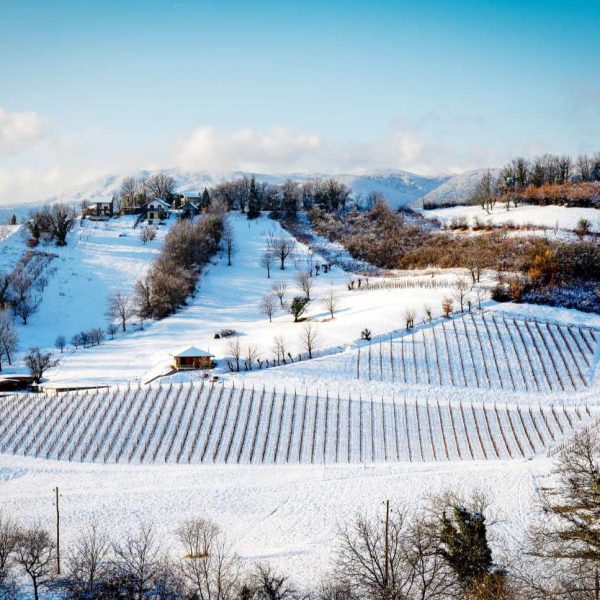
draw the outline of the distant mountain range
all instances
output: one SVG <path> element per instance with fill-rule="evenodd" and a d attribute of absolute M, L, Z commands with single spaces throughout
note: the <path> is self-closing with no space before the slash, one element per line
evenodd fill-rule
<path fill-rule="evenodd" d="M 210 187 L 223 180 L 245 175 L 250 176 L 254 175 L 257 180 L 278 184 L 290 178 L 299 181 L 305 181 L 318 177 L 322 179 L 334 177 L 352 188 L 354 197 L 364 196 L 373 191 L 381 192 L 393 207 L 405 206 L 420 207 L 424 200 L 433 203 L 459 202 L 467 197 L 481 176 L 484 169 L 466 172 L 458 175 L 434 176 L 424 176 L 398 170 L 382 170 L 364 174 L 275 174 L 236 172 L 218 176 L 201 171 L 186 171 L 178 169 L 166 169 L 162 171 L 176 179 L 178 191 L 201 191 L 206 187 Z M 26 216 L 30 210 L 43 204 L 59 202 L 76 203 L 96 197 L 111 196 L 118 191 L 125 176 L 146 177 L 156 171 L 139 171 L 132 173 L 102 177 L 48 198 L 27 204 L 0 207 L 0 220 L 4 220 L 14 213 L 20 218 Z"/>

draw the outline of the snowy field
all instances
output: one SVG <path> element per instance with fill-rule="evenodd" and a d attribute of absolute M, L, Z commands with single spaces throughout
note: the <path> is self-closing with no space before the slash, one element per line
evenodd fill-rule
<path fill-rule="evenodd" d="M 16 320 L 21 351 L 33 345 L 53 349 L 56 336 L 63 335 L 69 340 L 75 333 L 97 327 L 105 328 L 107 323 L 106 313 L 109 295 L 116 290 L 130 293 L 137 278 L 144 274 L 153 259 L 158 254 L 165 232 L 164 228 L 158 230 L 156 239 L 144 245 L 139 238 L 139 230 L 133 229 L 134 217 L 124 217 L 106 222 L 81 221 L 69 235 L 68 246 L 61 248 L 51 245 L 41 244 L 32 250 L 53 255 L 44 272 L 47 285 L 33 294 L 40 300 L 39 310 L 31 316 L 27 326 Z M 0 245 L 0 270 L 10 272 L 26 250 L 27 235 L 23 226 L 17 226 L 18 230 Z"/>
<path fill-rule="evenodd" d="M 385 499 L 409 509 L 420 507 L 427 496 L 451 488 L 461 493 L 480 489 L 491 496 L 502 536 L 510 541 L 523 535 L 535 491 L 549 473 L 551 455 L 577 432 L 597 425 L 600 413 L 597 401 L 600 317 L 556 308 L 483 302 L 484 310 L 446 320 L 440 317 L 442 298 L 449 296 L 458 271 L 433 271 L 395 274 L 402 285 L 380 290 L 382 278 L 369 277 L 369 289 L 348 290 L 348 281 L 359 278 L 336 267 L 314 278 L 306 319 L 318 331 L 317 359 L 298 361 L 305 326 L 280 309 L 271 322 L 259 309 L 260 300 L 278 280 L 288 282 L 286 300 L 301 294 L 296 275 L 324 261 L 298 242 L 283 271 L 275 267 L 269 279 L 260 263 L 269 235 L 288 236 L 277 223 L 265 217 L 252 221 L 230 214 L 237 248 L 231 267 L 221 253 L 206 270 L 189 305 L 164 321 L 136 324 L 97 347 L 66 351 L 58 368 L 47 372 L 51 384 L 110 384 L 108 389 L 45 395 L 17 395 L 0 398 L 0 508 L 24 520 L 53 525 L 52 489 L 58 485 L 62 496 L 63 536 L 67 544 L 91 520 L 116 538 L 144 521 L 154 523 L 174 552 L 174 531 L 181 520 L 193 516 L 209 517 L 222 525 L 244 560 L 266 560 L 303 582 L 314 581 L 326 570 L 338 526 L 362 510 L 374 513 Z M 129 218 L 75 228 L 65 249 L 41 248 L 58 255 L 50 261 L 40 309 L 27 326 L 18 326 L 22 349 L 33 343 L 52 348 L 55 336 L 106 325 L 107 297 L 114 288 L 128 292 L 157 255 L 165 232 L 144 247 Z M 229 373 L 229 340 L 213 338 L 222 328 L 236 329 L 243 352 L 254 346 L 261 358 L 273 361 L 274 338 L 283 337 L 295 362 L 272 368 Z M 190 344 L 210 351 L 216 356 L 218 381 L 213 384 L 196 372 L 168 376 L 174 351 Z M 18 227 L 0 243 L 1 269 L 12 270 L 27 247 Z M 339 304 L 332 320 L 322 300 L 332 290 Z M 417 311 L 415 330 L 403 328 L 406 309 Z M 423 323 L 425 303 L 434 309 L 433 323 Z M 359 340 L 363 328 L 371 329 L 372 341 Z"/>
<path fill-rule="evenodd" d="M 162 322 L 146 322 L 142 331 L 137 328 L 93 348 L 66 351 L 58 368 L 48 373 L 49 382 L 56 384 L 83 382 L 98 384 L 123 384 L 133 381 L 145 382 L 169 372 L 173 354 L 184 346 L 193 345 L 211 352 L 222 365 L 229 352 L 227 339 L 214 339 L 214 334 L 224 328 L 237 330 L 243 351 L 254 345 L 262 359 L 272 359 L 274 339 L 279 336 L 284 338 L 291 353 L 296 355 L 304 350 L 301 338 L 303 326 L 284 310 L 276 312 L 271 323 L 259 308 L 260 300 L 277 281 L 285 281 L 289 287 L 285 298 L 289 302 L 294 295 L 303 295 L 296 280 L 298 273 L 322 261 L 305 246 L 297 243 L 293 255 L 287 259 L 285 271 L 274 266 L 270 279 L 260 263 L 269 235 L 290 237 L 276 222 L 264 217 L 252 221 L 233 213 L 229 218 L 233 228 L 237 247 L 230 267 L 225 256 L 220 255 L 201 277 L 198 291 L 187 307 Z M 318 329 L 320 351 L 342 347 L 358 339 L 363 328 L 367 327 L 376 335 L 401 327 L 404 309 L 410 307 L 420 311 L 423 305 L 423 291 L 420 287 L 376 293 L 348 291 L 348 282 L 352 276 L 335 266 L 328 273 L 313 277 L 312 301 L 304 316 L 314 322 Z M 78 302 L 85 303 L 89 298 L 95 308 L 78 314 L 79 323 L 86 322 L 90 328 L 101 324 L 109 295 L 83 285 L 73 289 L 70 295 L 81 294 Z M 129 287 L 142 274 L 152 256 L 153 248 L 148 248 L 144 261 L 138 265 L 125 264 L 122 269 L 129 278 Z M 46 326 L 49 330 L 46 337 L 50 346 L 69 318 L 53 314 Z M 443 297 L 450 293 L 449 287 L 427 290 L 428 300 L 438 308 Z M 332 320 L 321 300 L 332 290 L 339 302 Z M 94 269 L 94 273 L 108 272 L 97 277 L 111 277 L 112 268 L 107 267 L 112 259 L 106 256 L 102 267 Z M 439 276 L 450 285 L 457 275 Z M 59 302 L 48 299 L 53 307 L 63 307 L 64 301 Z M 76 332 L 84 326 L 77 324 Z M 73 251 L 79 257 L 76 247 Z"/>
<path fill-rule="evenodd" d="M 5 456 L 0 470 L 1 502 L 3 509 L 30 522 L 38 520 L 51 530 L 54 525 L 53 487 L 59 485 L 61 496 L 62 541 L 65 545 L 74 539 L 84 525 L 94 522 L 111 536 L 120 537 L 137 529 L 141 522 L 155 523 L 160 539 L 177 555 L 174 531 L 182 520 L 195 516 L 211 518 L 223 527 L 237 552 L 250 563 L 256 561 L 268 562 L 304 585 L 316 585 L 327 570 L 339 526 L 351 520 L 358 511 L 381 515 L 384 500 L 389 499 L 393 508 L 416 509 L 431 495 L 451 488 L 461 494 L 480 489 L 493 499 L 493 517 L 499 522 L 495 529 L 509 543 L 522 535 L 529 519 L 535 488 L 546 475 L 549 465 L 547 460 L 498 461 L 356 465 L 276 465 L 272 466 L 236 465 L 141 465 L 90 465 Z"/>
<path fill-rule="evenodd" d="M 483 224 L 490 223 L 496 225 L 511 223 L 518 225 L 531 225 L 553 230 L 573 231 L 577 226 L 578 221 L 583 218 L 588 219 L 592 226 L 592 231 L 600 233 L 600 211 L 592 208 L 569 207 L 552 205 L 550 206 L 520 205 L 516 208 L 512 207 L 507 211 L 504 204 L 497 204 L 489 214 L 478 205 L 474 206 L 460 206 L 423 211 L 424 216 L 438 219 L 443 223 L 449 224 L 453 221 L 459 219 L 465 219 L 469 226 L 474 225 L 476 218 Z"/>

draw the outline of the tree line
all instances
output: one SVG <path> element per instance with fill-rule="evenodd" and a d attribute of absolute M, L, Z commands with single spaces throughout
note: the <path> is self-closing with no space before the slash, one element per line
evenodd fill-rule
<path fill-rule="evenodd" d="M 308 209 L 315 205 L 327 210 L 335 210 L 344 206 L 350 197 L 351 191 L 346 185 L 332 178 L 323 180 L 318 178 L 300 183 L 289 178 L 280 185 L 256 180 L 255 176 L 244 176 L 221 182 L 210 188 L 205 188 L 201 200 L 202 209 L 206 209 L 212 202 L 222 203 L 229 210 L 238 210 L 247 215 L 250 219 L 258 217 L 261 211 L 269 211 L 275 214 L 295 215 L 300 208 Z M 177 203 L 176 184 L 175 180 L 165 173 L 157 173 L 147 177 L 128 177 L 123 180 L 117 197 L 120 210 L 127 212 L 139 209 L 152 199 L 161 198 L 169 202 Z"/>
<path fill-rule="evenodd" d="M 157 173 L 151 176 L 133 177 L 127 177 L 123 180 L 117 197 L 119 205 L 119 209 L 126 212 L 133 211 L 140 208 L 153 199 L 160 198 L 168 202 L 172 201 L 175 197 L 175 192 L 176 182 L 172 177 L 164 173 Z"/>
<path fill-rule="evenodd" d="M 248 218 L 255 218 L 263 211 L 269 211 L 275 216 L 295 216 L 300 209 L 309 209 L 316 206 L 328 211 L 334 211 L 344 207 L 350 198 L 351 190 L 344 184 L 332 178 L 323 180 L 319 178 L 303 182 L 299 182 L 289 179 L 278 185 L 265 182 L 257 182 L 255 177 L 245 176 L 217 184 L 211 191 L 211 198 L 222 201 L 229 210 L 237 210 L 246 214 Z"/>
<path fill-rule="evenodd" d="M 33 598 L 52 597 L 81 600 L 100 598 L 104 600 L 187 599 L 239 600 L 551 600 L 598 600 L 600 596 L 600 546 L 598 476 L 600 469 L 600 443 L 597 433 L 588 432 L 575 438 L 558 456 L 548 484 L 538 486 L 527 532 L 511 541 L 502 536 L 494 516 L 499 507 L 478 491 L 467 496 L 451 491 L 427 498 L 414 510 L 387 501 L 374 514 L 359 514 L 340 526 L 330 549 L 330 561 L 319 579 L 299 588 L 294 572 L 282 572 L 265 563 L 248 564 L 236 554 L 221 527 L 205 518 L 190 518 L 175 528 L 176 550 L 168 552 L 154 528 L 143 522 L 135 532 L 112 540 L 94 523 L 81 530 L 77 539 L 59 554 L 54 535 L 37 523 L 27 526 L 0 513 L 0 592 L 3 598 L 15 600 L 31 589 Z"/>
<path fill-rule="evenodd" d="M 153 318 L 160 319 L 174 313 L 181 306 L 185 304 L 188 297 L 194 293 L 201 270 L 209 261 L 218 249 L 224 230 L 224 213 L 217 204 L 213 204 L 212 209 L 201 219 L 192 221 L 186 220 L 175 223 L 166 236 L 158 258 L 154 261 L 146 276 L 137 281 L 132 299 L 121 294 L 112 298 L 110 311 L 112 315 L 120 320 L 124 330 L 127 314 L 135 312 L 141 319 Z"/>
<path fill-rule="evenodd" d="M 536 204 L 564 204 L 572 206 L 599 207 L 598 193 L 600 189 L 600 152 L 594 155 L 582 154 L 573 159 L 567 155 L 560 155 L 545 154 L 529 160 L 519 156 L 505 165 L 495 177 L 489 169 L 485 171 L 466 203 L 480 205 L 489 213 L 499 201 L 504 203 L 507 210 L 521 203 Z"/>

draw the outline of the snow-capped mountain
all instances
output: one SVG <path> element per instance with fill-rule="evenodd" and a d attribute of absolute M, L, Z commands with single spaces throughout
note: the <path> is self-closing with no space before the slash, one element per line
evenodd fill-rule
<path fill-rule="evenodd" d="M 296 173 L 274 174 L 244 172 L 238 171 L 222 174 L 212 174 L 205 171 L 186 171 L 174 168 L 161 170 L 175 179 L 178 191 L 201 191 L 231 177 L 250 176 L 254 175 L 258 181 L 280 184 L 289 178 L 299 181 L 306 181 L 318 177 L 322 179 L 333 177 L 351 187 L 355 198 L 364 197 L 369 193 L 374 191 L 383 193 L 392 206 L 421 206 L 423 199 L 459 199 L 467 194 L 476 182 L 481 171 L 476 171 L 454 176 L 424 176 L 397 170 L 380 170 L 362 174 L 340 173 Z M 124 178 L 128 176 L 146 177 L 158 171 L 145 170 L 132 173 L 113 174 L 93 180 L 87 183 L 35 202 L 13 206 L 4 206 L 0 208 L 0 219 L 7 217 L 14 213 L 20 218 L 26 216 L 30 210 L 44 204 L 57 202 L 76 203 L 96 197 L 111 196 L 118 192 Z"/>

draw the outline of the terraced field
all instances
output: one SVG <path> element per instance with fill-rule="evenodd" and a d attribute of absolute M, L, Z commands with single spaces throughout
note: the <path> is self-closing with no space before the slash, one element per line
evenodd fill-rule
<path fill-rule="evenodd" d="M 376 342 L 348 352 L 328 356 L 313 362 L 300 363 L 286 367 L 291 375 L 296 369 L 310 380 L 310 376 L 349 377 L 360 380 L 422 385 L 467 387 L 536 393 L 557 393 L 579 391 L 588 387 L 592 379 L 599 336 L 598 331 L 590 328 L 564 325 L 529 319 L 508 318 L 491 314 L 466 314 L 461 317 L 446 319 L 412 332 L 391 336 L 389 340 Z"/>
<path fill-rule="evenodd" d="M 406 398 L 387 401 L 343 398 L 252 389 L 206 383 L 133 388 L 38 396 L 25 395 L 3 398 L 0 407 L 0 452 L 64 460 L 112 463 L 357 463 L 377 461 L 423 461 L 524 458 L 543 453 L 582 428 L 595 423 L 598 411 L 588 406 L 520 406 L 472 403 L 424 402 Z"/>

